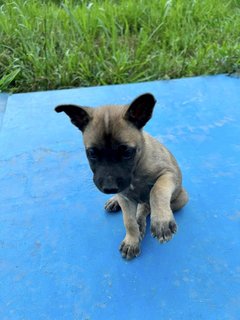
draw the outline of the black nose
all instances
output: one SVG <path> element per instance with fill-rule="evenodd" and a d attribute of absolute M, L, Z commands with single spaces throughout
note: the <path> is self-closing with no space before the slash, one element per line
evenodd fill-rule
<path fill-rule="evenodd" d="M 103 177 L 102 177 L 98 180 L 99 184 L 100 185 L 103 192 L 107 194 L 113 194 L 118 192 L 118 186 L 115 177 L 111 175 L 107 175 Z"/>
<path fill-rule="evenodd" d="M 103 188 L 103 192 L 107 194 L 113 194 L 118 193 L 118 189 L 116 188 Z"/>

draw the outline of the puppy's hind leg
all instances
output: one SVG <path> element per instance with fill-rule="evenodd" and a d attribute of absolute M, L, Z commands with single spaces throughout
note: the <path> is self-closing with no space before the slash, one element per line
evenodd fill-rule
<path fill-rule="evenodd" d="M 111 213 L 120 211 L 121 209 L 118 202 L 117 195 L 115 195 L 106 202 L 104 207 L 107 212 Z"/>
<path fill-rule="evenodd" d="M 138 204 L 137 211 L 137 212 L 136 216 L 139 227 L 140 234 L 141 240 L 144 238 L 146 230 L 146 219 L 147 217 L 150 213 L 150 208 L 149 204 L 145 203 L 141 204 Z"/>
<path fill-rule="evenodd" d="M 171 202 L 171 208 L 173 212 L 180 210 L 188 201 L 189 199 L 188 195 L 184 188 L 182 188 L 180 192 L 176 198 L 172 201 Z"/>

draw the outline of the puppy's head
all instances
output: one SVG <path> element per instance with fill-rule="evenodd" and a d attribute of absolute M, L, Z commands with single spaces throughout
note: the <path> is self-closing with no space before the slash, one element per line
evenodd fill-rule
<path fill-rule="evenodd" d="M 146 123 L 151 118 L 153 109 L 156 101 L 153 95 L 148 93 L 140 96 L 133 101 L 130 105 L 120 106 L 105 106 L 97 108 L 82 107 L 74 105 L 61 105 L 55 108 L 56 112 L 60 112 L 64 111 L 70 118 L 71 122 L 82 131 L 86 152 L 90 166 L 94 174 L 94 182 L 100 191 L 109 194 L 118 193 L 129 187 L 134 169 L 140 157 L 143 146 L 143 138 L 141 130 Z"/>

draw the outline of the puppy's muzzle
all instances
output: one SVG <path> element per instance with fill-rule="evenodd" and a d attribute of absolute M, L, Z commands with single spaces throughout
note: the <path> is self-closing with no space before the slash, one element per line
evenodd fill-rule
<path fill-rule="evenodd" d="M 110 175 L 106 175 L 108 176 L 98 178 L 96 181 L 94 178 L 94 181 L 99 190 L 106 194 L 115 194 L 120 192 L 127 188 L 130 183 L 130 180 L 129 182 L 126 180 L 120 177 L 118 177 L 116 178 Z"/>

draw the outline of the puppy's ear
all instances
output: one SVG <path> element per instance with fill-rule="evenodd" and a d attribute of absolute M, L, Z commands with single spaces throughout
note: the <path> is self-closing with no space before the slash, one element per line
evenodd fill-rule
<path fill-rule="evenodd" d="M 138 97 L 131 103 L 126 112 L 124 118 L 128 121 L 130 122 L 139 129 L 141 129 L 147 122 L 151 118 L 154 106 L 156 102 L 156 101 L 153 95 L 149 93 L 147 93 Z"/>
<path fill-rule="evenodd" d="M 56 113 L 57 112 L 65 112 L 69 117 L 72 123 L 82 131 L 85 129 L 91 118 L 91 108 L 85 107 L 81 107 L 74 105 L 60 105 L 55 108 Z"/>

